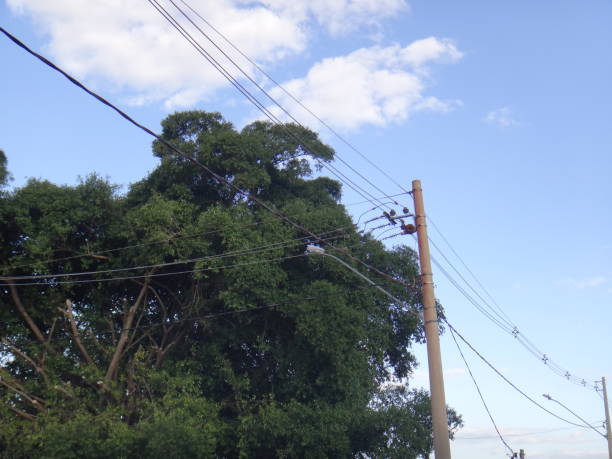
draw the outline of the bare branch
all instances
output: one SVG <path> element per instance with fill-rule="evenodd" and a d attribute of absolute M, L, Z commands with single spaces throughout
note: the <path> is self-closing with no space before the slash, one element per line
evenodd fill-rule
<path fill-rule="evenodd" d="M 123 354 L 124 348 L 127 342 L 132 324 L 137 310 L 144 298 L 146 293 L 149 280 L 148 276 L 143 286 L 141 289 L 137 298 L 133 305 L 128 308 L 124 313 L 123 328 L 113 356 L 106 373 L 105 380 L 109 380 L 114 379 L 121 358 Z"/>
<path fill-rule="evenodd" d="M 21 417 L 25 419 L 30 421 L 34 421 L 36 420 L 36 416 L 30 414 L 11 406 L 9 406 L 9 409 Z"/>
<path fill-rule="evenodd" d="M 68 298 L 66 301 L 66 309 L 59 309 L 64 315 L 69 322 L 74 341 L 76 345 L 79 349 L 85 360 L 88 364 L 93 366 L 94 364 L 93 360 L 83 345 L 80 339 L 76 322 L 73 315 L 72 310 L 72 303 Z"/>
<path fill-rule="evenodd" d="M 45 403 L 43 399 L 29 394 L 24 391 L 23 388 L 18 388 L 6 381 L 5 377 L 0 377 L 0 384 L 6 387 L 22 397 L 26 400 L 39 411 L 44 411 L 44 407 L 41 405 Z"/>
<path fill-rule="evenodd" d="M 36 371 L 38 373 L 42 376 L 45 382 L 48 383 L 48 378 L 43 368 L 36 364 L 36 362 L 26 354 L 18 348 L 7 339 L 6 338 L 2 338 L 1 342 L 7 346 L 13 353 L 20 357 L 32 366 Z"/>
<path fill-rule="evenodd" d="M 36 324 L 31 317 L 27 312 L 23 304 L 15 286 L 12 282 L 12 279 L 7 279 L 4 281 L 8 284 L 12 299 L 19 313 L 30 329 L 36 337 L 38 341 L 42 343 L 49 352 L 54 352 L 50 345 L 45 339 L 43 334 L 40 329 Z"/>

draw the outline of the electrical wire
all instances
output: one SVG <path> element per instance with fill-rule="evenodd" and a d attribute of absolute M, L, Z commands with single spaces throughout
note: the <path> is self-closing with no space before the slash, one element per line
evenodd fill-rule
<path fill-rule="evenodd" d="M 450 275 L 432 255 L 432 261 L 444 275 L 467 300 L 471 303 L 484 315 L 496 325 L 505 332 L 511 335 L 528 351 L 537 358 L 545 363 L 552 371 L 577 385 L 581 385 L 585 387 L 595 388 L 593 384 L 589 384 L 586 379 L 580 379 L 574 376 L 549 358 L 521 333 L 516 325 L 504 314 L 505 318 L 495 311 L 495 309 L 478 293 L 458 270 L 433 240 L 430 237 L 429 240 L 434 247 L 463 281 L 487 307 L 488 311 L 461 287 L 457 281 Z M 499 308 L 502 313 L 504 312 Z"/>
<path fill-rule="evenodd" d="M 468 342 L 456 328 L 451 325 L 445 317 L 440 316 L 439 319 L 447 325 L 474 353 L 501 378 L 514 389 L 533 404 L 554 417 L 566 423 L 577 427 L 588 428 L 587 426 L 575 423 L 564 418 L 547 409 L 519 388 L 513 383 L 487 360 L 480 352 L 475 349 L 473 345 Z"/>
<path fill-rule="evenodd" d="M 434 229 L 439 235 L 452 252 L 457 258 L 470 275 L 475 281 L 482 290 L 493 303 L 497 308 L 499 312 L 503 315 L 506 320 L 514 326 L 513 322 L 500 305 L 496 301 L 493 297 L 473 272 L 467 265 L 447 239 L 429 215 L 428 218 L 428 222 L 431 223 Z M 436 247 L 439 252 L 441 250 Z"/>
<path fill-rule="evenodd" d="M 496 318 L 496 323 L 504 323 L 505 325 L 504 329 L 507 330 L 508 329 L 512 330 L 515 328 L 514 324 L 505 318 L 492 308 L 490 306 L 486 300 L 480 295 L 457 269 L 444 253 L 441 250 L 435 242 L 429 237 L 428 238 L 429 241 L 453 270 L 459 277 L 468 287 L 482 302 Z"/>
<path fill-rule="evenodd" d="M 165 238 L 147 242 L 134 244 L 102 250 L 98 250 L 65 257 L 52 258 L 28 263 L 0 266 L 0 271 L 5 270 L 9 270 L 38 265 L 70 260 L 87 257 L 98 257 L 104 254 L 140 247 L 162 244 L 181 239 L 187 239 L 198 238 L 214 234 L 224 233 L 228 229 L 221 229 L 208 231 L 191 234 L 176 234 Z M 266 222 L 259 221 L 248 224 L 235 226 L 230 227 L 232 230 L 246 228 L 252 228 L 263 224 Z M 311 212 L 288 215 L 293 218 L 311 214 Z M 346 207 L 362 203 L 350 203 L 348 204 L 341 204 Z M 346 227 L 348 230 L 350 227 Z"/>
<path fill-rule="evenodd" d="M 564 404 L 557 400 L 546 394 L 542 395 L 549 400 L 554 402 L 558 404 L 584 423 L 587 426 L 593 430 L 604 438 L 607 438 L 605 434 L 604 434 L 599 431 L 584 419 Z"/>
<path fill-rule="evenodd" d="M 286 222 L 317 240 L 320 238 L 314 233 L 277 210 L 272 206 L 264 202 L 255 196 L 246 192 L 224 177 L 216 173 L 210 168 L 193 157 L 183 152 L 177 148 L 158 134 L 138 122 L 116 106 L 90 89 L 45 57 L 31 49 L 21 41 L 1 26 L 0 31 L 18 46 L 30 54 L 38 59 L 46 65 L 61 74 L 72 83 L 99 101 L 113 110 L 127 121 L 145 132 L 155 138 L 172 151 L 208 173 L 216 180 L 220 183 L 223 183 L 233 189 L 239 194 L 259 205 L 281 220 Z M 345 254 L 353 260 L 386 277 L 396 281 L 393 277 L 386 274 L 349 254 Z M 329 250 L 337 250 L 335 247 L 331 246 Z"/>
<path fill-rule="evenodd" d="M 48 282 L 33 282 L 15 283 L 5 280 L 2 285 L 7 286 L 32 286 L 36 285 L 51 286 L 66 284 L 79 284 L 109 282 L 140 279 L 163 277 L 178 275 L 212 271 L 244 266 L 260 264 L 271 262 L 275 262 L 298 258 L 306 256 L 305 254 L 298 254 L 289 256 L 232 264 L 227 265 L 193 269 L 166 273 L 150 273 L 139 275 L 135 275 L 94 279 L 59 281 L 52 280 Z"/>
<path fill-rule="evenodd" d="M 208 21 L 197 11 L 193 8 L 184 0 L 179 0 L 209 27 L 262 74 L 289 97 L 305 110 L 340 140 L 351 149 L 358 154 L 394 184 L 404 191 L 396 195 L 386 195 L 387 198 L 402 195 L 410 192 L 401 185 L 392 177 L 360 151 L 352 144 L 348 140 L 342 136 L 327 123 L 313 112 L 287 90 L 253 60 L 235 45 L 223 34 Z"/>
<path fill-rule="evenodd" d="M 180 8 L 174 0 L 168 0 L 200 33 L 203 36 L 230 62 L 234 65 L 239 72 L 241 73 L 271 101 L 276 106 L 288 117 L 297 124 L 303 127 L 302 123 L 299 121 L 286 109 L 267 91 L 259 84 L 239 65 L 205 32 L 196 24 L 182 8 Z M 337 153 L 336 157 L 346 166 L 375 189 L 387 197 L 388 197 L 383 190 L 373 183 L 366 177 L 354 168 L 339 155 Z M 182 2 L 193 12 L 193 9 L 188 6 L 183 0 Z M 368 158 L 368 160 L 372 165 L 373 164 Z"/>
<path fill-rule="evenodd" d="M 281 127 L 292 137 L 300 143 L 305 151 L 322 167 L 326 168 L 342 182 L 347 185 L 363 197 L 368 199 L 365 194 L 369 195 L 371 200 L 375 197 L 358 185 L 337 169 L 333 165 L 323 162 L 309 151 L 307 147 L 308 142 L 305 142 L 290 129 L 285 125 L 249 91 L 195 39 L 157 0 L 147 0 L 170 24 L 174 28 L 195 48 L 197 52 L 201 55 L 218 71 L 242 94 L 274 124 Z"/>
<path fill-rule="evenodd" d="M 546 430 L 533 432 L 524 433 L 508 434 L 504 435 L 507 437 L 524 437 L 544 434 L 562 431 L 573 430 L 577 430 L 577 427 L 564 427 L 560 428 Z M 485 436 L 481 436 L 465 437 L 458 435 L 456 435 L 453 440 L 480 440 L 497 439 L 498 437 L 497 435 Z"/>
<path fill-rule="evenodd" d="M 99 274 L 104 274 L 127 271 L 158 268 L 222 258 L 249 255 L 281 248 L 287 248 L 298 245 L 303 244 L 304 238 L 297 238 L 290 240 L 254 247 L 207 256 L 156 264 L 145 265 L 110 269 L 81 272 L 44 274 L 15 276 L 4 276 L 0 277 L 0 281 L 13 281 L 25 279 L 45 279 L 70 277 Z M 339 235 L 321 239 L 323 241 L 333 240 L 344 237 L 346 235 Z M 322 233 L 321 236 L 338 231 L 339 230 L 333 230 L 327 233 Z"/>
<path fill-rule="evenodd" d="M 484 407 L 499 438 L 503 444 L 510 452 L 511 458 L 514 454 L 514 451 L 508 444 L 502 435 L 490 411 L 482 393 L 478 384 L 464 355 L 460 346 L 456 339 L 452 328 L 449 328 L 452 337 L 455 344 L 472 380 Z"/>

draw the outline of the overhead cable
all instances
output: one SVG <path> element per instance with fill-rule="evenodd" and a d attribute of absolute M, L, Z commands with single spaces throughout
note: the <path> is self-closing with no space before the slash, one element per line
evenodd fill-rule
<path fill-rule="evenodd" d="M 492 424 L 499 438 L 503 444 L 510 452 L 511 458 L 514 454 L 514 451 L 508 444 L 502 435 L 490 411 L 478 384 L 464 355 L 457 341 L 452 328 L 449 328 L 451 335 L 456 346 L 469 374 L 476 389 L 483 405 Z"/>
<path fill-rule="evenodd" d="M 279 83 L 268 73 L 246 54 L 242 51 L 223 34 L 208 21 L 197 11 L 193 8 L 184 0 L 180 0 L 183 4 L 218 35 L 262 74 L 290 98 L 300 106 L 331 132 L 347 146 L 358 154 L 381 173 L 394 184 L 405 192 L 397 195 L 386 195 L 385 197 L 392 197 L 410 193 L 392 177 L 360 151 L 344 137 L 341 135 L 327 123 L 317 115 Z"/>
<path fill-rule="evenodd" d="M 277 117 L 243 85 L 216 59 L 171 15 L 157 0 L 147 0 L 170 24 L 174 28 L 195 48 L 197 52 L 205 58 L 208 62 L 259 110 L 273 123 L 280 126 L 303 146 L 304 150 L 311 155 L 314 160 L 322 167 L 326 168 L 340 180 L 366 199 L 368 199 L 364 194 L 368 195 L 370 200 L 376 198 L 371 194 L 365 190 L 332 165 L 322 161 L 309 151 L 308 142 L 305 142 L 289 128 L 283 125 L 279 118 Z"/>
<path fill-rule="evenodd" d="M 549 410 L 536 401 L 513 383 L 487 360 L 470 342 L 466 340 L 458 330 L 449 323 L 447 319 L 443 317 L 438 318 L 447 325 L 474 353 L 501 378 L 515 390 L 525 398 L 545 412 L 558 419 L 566 423 L 577 427 L 588 428 L 586 425 L 577 424 L 562 417 Z"/>
<path fill-rule="evenodd" d="M 193 157 L 183 152 L 177 148 L 158 134 L 138 122 L 116 106 L 88 88 L 75 78 L 46 58 L 33 50 L 7 31 L 1 26 L 0 31 L 21 48 L 64 76 L 72 83 L 83 90 L 103 104 L 108 106 L 122 117 L 132 124 L 155 138 L 172 151 L 197 166 L 204 170 L 220 183 L 223 183 L 233 189 L 239 194 L 259 205 L 281 220 L 286 222 L 298 229 L 318 240 L 319 236 L 314 233 L 257 197 L 241 189 L 231 181 L 216 173 L 207 166 Z M 368 264 L 349 254 L 345 254 L 353 260 L 368 267 Z M 369 267 L 374 271 L 385 276 L 393 278 L 372 267 Z M 329 250 L 336 250 L 333 246 Z"/>
<path fill-rule="evenodd" d="M 205 32 L 193 21 L 185 11 L 178 6 L 174 0 L 168 0 L 200 33 L 203 36 L 228 60 L 232 63 L 237 70 L 241 73 L 256 87 L 277 107 L 288 117 L 297 124 L 303 127 L 302 123 L 298 120 L 286 109 L 267 91 L 259 84 L 239 65 Z M 354 168 L 338 154 L 335 156 L 346 166 L 375 189 L 387 197 L 384 191 L 374 184 L 369 179 Z"/>

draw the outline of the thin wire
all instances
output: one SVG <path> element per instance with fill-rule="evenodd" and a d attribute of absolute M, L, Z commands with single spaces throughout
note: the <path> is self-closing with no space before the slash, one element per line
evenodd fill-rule
<path fill-rule="evenodd" d="M 390 198 L 402 196 L 411 193 L 409 192 L 401 192 L 403 193 L 399 193 L 386 196 L 378 197 L 377 198 L 377 199 Z M 342 205 L 348 206 L 364 204 L 372 202 L 370 201 L 361 201 L 359 202 L 353 202 L 348 204 L 344 204 Z"/>
<path fill-rule="evenodd" d="M 564 427 L 560 428 L 546 430 L 533 432 L 512 434 L 506 434 L 505 437 L 521 437 L 537 435 L 555 432 L 561 431 L 572 430 L 577 430 L 577 427 Z M 459 435 L 454 436 L 454 440 L 478 440 L 497 439 L 499 436 L 481 436 L 467 437 L 463 437 Z"/>
<path fill-rule="evenodd" d="M 97 251 L 82 253 L 71 256 L 46 259 L 33 262 L 14 265 L 10 265 L 0 266 L 0 270 L 7 270 L 35 266 L 33 265 L 45 264 L 87 257 L 94 257 L 109 253 L 140 247 L 162 244 L 181 239 L 187 239 L 198 238 L 214 234 L 218 234 L 228 231 L 228 228 L 220 229 L 191 234 L 176 234 L 165 238 L 143 243 L 134 244 Z M 249 228 L 261 225 L 265 223 L 260 221 L 244 225 L 232 226 L 232 230 L 245 228 Z M 300 213 L 296 214 L 291 214 L 289 218 L 293 218 L 311 214 L 309 213 Z M 355 205 L 353 204 L 341 204 L 345 206 Z M 351 228 L 346 226 L 346 229 Z"/>
<path fill-rule="evenodd" d="M 577 427 L 588 428 L 587 426 L 581 425 L 568 420 L 560 416 L 549 410 L 536 401 L 519 388 L 497 369 L 465 339 L 457 329 L 451 325 L 445 317 L 440 316 L 439 320 L 443 321 L 469 348 L 500 377 L 515 390 L 532 403 L 544 411 L 556 418 L 566 423 Z"/>
<path fill-rule="evenodd" d="M 461 294 L 484 315 L 506 332 L 511 333 L 511 329 L 506 327 L 503 323 L 499 322 L 497 318 L 493 316 L 468 294 L 461 286 L 444 268 L 436 259 L 433 255 L 431 258 L 432 263 L 436 266 Z"/>
<path fill-rule="evenodd" d="M 297 124 L 303 127 L 303 125 L 268 92 L 260 85 L 239 65 L 205 32 L 176 4 L 174 0 L 169 0 L 178 11 L 217 49 L 254 85 L 275 105 L 292 120 Z M 339 155 L 336 154 L 337 158 L 351 170 L 364 180 L 371 186 L 387 197 L 389 196 L 366 177 L 354 168 Z M 202 19 L 201 15 L 197 14 L 185 1 L 181 0 L 184 5 Z M 379 169 L 373 162 L 353 148 L 373 165 Z M 344 139 L 332 130 L 340 139 L 350 146 Z M 313 114 L 316 118 L 329 128 L 325 123 Z M 230 45 L 236 49 L 231 42 Z"/>
<path fill-rule="evenodd" d="M 158 268 L 190 263 L 214 259 L 255 254 L 271 250 L 303 244 L 304 238 L 298 238 L 290 240 L 278 242 L 270 244 L 234 251 L 226 252 L 219 254 L 182 260 L 178 260 L 171 262 L 137 266 L 80 272 L 43 274 L 35 275 L 9 276 L 0 276 L 0 280 L 7 280 L 12 281 L 24 279 L 44 279 L 68 277 L 101 274 L 146 269 Z M 320 240 L 327 241 L 336 239 L 346 236 L 343 234 L 326 238 Z M 338 231 L 333 229 L 333 231 L 322 233 L 321 236 Z"/>
<path fill-rule="evenodd" d="M 202 46 L 157 0 L 147 0 L 195 49 L 201 55 L 259 110 L 273 123 L 281 127 L 300 143 L 304 149 L 321 167 L 325 167 L 341 181 L 347 185 L 360 195 L 367 199 L 364 193 L 370 196 L 370 200 L 375 197 L 358 185 L 329 163 L 325 163 L 310 152 L 306 146 L 308 142 L 305 142 L 285 125 L 249 91 Z M 339 160 L 343 161 L 339 156 Z"/>
<path fill-rule="evenodd" d="M 434 229 L 440 236 L 443 240 L 460 262 L 467 271 L 497 308 L 501 314 L 505 317 L 506 320 L 514 326 L 515 325 L 510 318 L 496 301 L 493 297 L 463 260 L 438 227 L 429 215 L 428 220 L 432 225 Z M 440 251 L 439 247 L 437 251 Z"/>
<path fill-rule="evenodd" d="M 261 264 L 269 262 L 274 262 L 303 257 L 307 254 L 299 254 L 295 255 L 269 259 L 264 259 L 255 261 L 204 268 L 200 268 L 166 273 L 158 273 L 137 275 L 129 276 L 113 277 L 98 279 L 72 280 L 66 281 L 35 282 L 17 283 L 5 282 L 1 285 L 10 286 L 32 286 L 36 285 L 49 286 L 53 286 L 65 284 L 80 284 L 106 282 L 140 279 L 171 276 L 217 270 L 226 269 L 242 266 Z"/>
<path fill-rule="evenodd" d="M 463 281 L 480 299 L 496 317 L 487 311 L 459 285 L 459 284 L 441 265 L 432 255 L 431 260 L 449 280 L 479 311 L 500 328 L 507 333 L 511 335 L 526 349 L 537 358 L 545 363 L 552 371 L 577 385 L 593 388 L 595 388 L 584 379 L 580 379 L 572 375 L 565 369 L 549 358 L 521 333 L 516 325 L 511 321 L 505 319 L 491 307 L 489 303 L 481 296 L 461 274 L 450 261 L 439 247 L 435 243 L 431 238 L 428 239 L 431 243 Z"/>
<path fill-rule="evenodd" d="M 489 305 L 488 303 L 472 286 L 458 270 L 442 251 L 434 241 L 430 238 L 428 238 L 430 242 L 434 247 L 453 270 L 460 278 L 470 289 L 488 308 L 498 319 L 496 322 L 503 322 L 511 330 L 517 327 L 513 323 L 502 316 Z"/>
<path fill-rule="evenodd" d="M 332 127 L 313 112 L 298 99 L 279 83 L 253 60 L 235 45 L 223 34 L 208 21 L 197 11 L 190 6 L 185 0 L 180 0 L 183 4 L 205 23 L 227 43 L 261 73 L 280 89 L 289 97 L 298 104 L 331 132 L 346 145 L 358 154 L 385 176 L 385 177 L 405 192 L 395 195 L 386 195 L 386 197 L 392 197 L 401 195 L 409 192 L 391 176 L 370 159 L 336 131 Z"/>
<path fill-rule="evenodd" d="M 456 339 L 452 328 L 450 328 L 451 335 L 455 344 L 464 363 L 472 380 L 485 409 L 498 436 L 501 441 L 504 445 L 510 452 L 511 457 L 514 453 L 514 450 L 511 448 L 503 437 L 490 411 L 482 393 L 478 384 L 464 355 L 460 346 Z"/>
<path fill-rule="evenodd" d="M 604 438 L 607 438 L 607 436 L 599 431 L 580 416 L 564 404 L 548 395 L 544 394 L 544 397 L 551 401 L 554 401 L 572 414 L 583 422 L 590 428 L 600 435 Z"/>

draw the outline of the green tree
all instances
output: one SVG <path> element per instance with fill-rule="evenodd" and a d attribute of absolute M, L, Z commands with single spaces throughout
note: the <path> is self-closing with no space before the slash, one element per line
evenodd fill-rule
<path fill-rule="evenodd" d="M 311 161 L 331 162 L 335 153 L 311 131 L 291 124 L 287 128 L 257 121 L 238 132 L 218 114 L 194 111 L 170 115 L 163 123 L 163 138 L 198 159 L 241 190 L 218 181 L 156 140 L 152 147 L 161 164 L 125 194 L 95 174 L 73 188 L 35 180 L 0 197 L 0 338 L 0 453 L 4 458 L 211 457 L 421 457 L 431 452 L 431 424 L 428 394 L 392 385 L 392 381 L 409 376 L 416 363 L 410 345 L 423 340 L 422 327 L 414 311 L 420 309 L 419 293 L 389 279 L 416 280 L 417 268 L 414 251 L 404 247 L 388 250 L 371 236 L 359 234 L 340 201 L 341 184 L 324 177 L 312 178 Z M 306 243 L 332 244 L 350 264 L 352 255 L 376 266 L 389 277 L 368 273 L 403 301 L 395 303 L 331 258 L 303 256 Z M 252 195 L 324 239 L 318 240 L 246 198 Z M 453 430 L 460 425 L 460 417 L 451 411 L 448 424 Z M 62 273 L 89 272 L 79 277 L 62 277 Z"/>
<path fill-rule="evenodd" d="M 0 188 L 1 188 L 7 185 L 7 184 L 11 178 L 7 167 L 7 159 L 5 154 L 4 151 L 0 150 Z"/>

